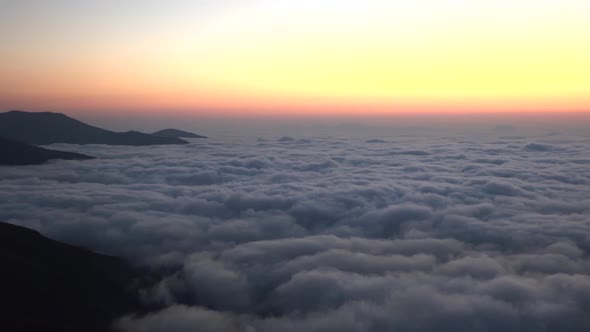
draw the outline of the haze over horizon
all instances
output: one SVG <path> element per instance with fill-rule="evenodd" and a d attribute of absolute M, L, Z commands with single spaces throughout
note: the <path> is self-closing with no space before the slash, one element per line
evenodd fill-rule
<path fill-rule="evenodd" d="M 417 114 L 494 113 L 508 114 L 550 112 L 566 116 L 575 113 L 587 116 L 590 111 L 590 43 L 590 3 L 582 0 L 545 1 L 521 0 L 512 1 L 448 0 L 386 1 L 382 0 L 316 1 L 259 0 L 245 1 L 83 1 L 60 0 L 50 1 L 6 0 L 0 2 L 0 30 L 7 32 L 0 35 L 3 57 L 0 67 L 0 110 L 20 109 L 34 111 L 44 110 L 80 114 L 88 117 L 105 116 L 167 116 L 205 118 L 291 117 L 356 117 L 360 115 L 380 117 Z"/>

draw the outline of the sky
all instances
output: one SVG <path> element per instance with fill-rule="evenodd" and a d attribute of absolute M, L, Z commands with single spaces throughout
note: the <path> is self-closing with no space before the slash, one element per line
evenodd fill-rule
<path fill-rule="evenodd" d="M 586 114 L 590 110 L 590 3 L 585 0 L 418 0 L 412 1 L 358 0 L 324 0 L 178 1 L 0 0 L 0 46 L 3 60 L 0 64 L 0 110 L 20 109 L 34 111 L 47 110 L 87 114 L 144 115 L 176 115 L 208 117 L 375 115 L 415 114 L 556 112 Z"/>

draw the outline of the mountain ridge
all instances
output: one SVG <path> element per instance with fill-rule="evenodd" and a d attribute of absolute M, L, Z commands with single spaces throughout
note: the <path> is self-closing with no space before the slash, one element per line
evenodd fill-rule
<path fill-rule="evenodd" d="M 115 257 L 99 254 L 83 248 L 69 245 L 47 238 L 37 231 L 21 226 L 0 222 L 0 262 L 2 269 L 0 276 L 0 308 L 2 315 L 0 322 L 0 331 L 108 331 L 113 320 L 121 315 L 141 310 L 143 306 L 140 302 L 137 291 L 133 285 L 140 273 L 123 260 Z"/>
<path fill-rule="evenodd" d="M 200 135 L 190 132 L 171 128 L 167 128 L 169 129 L 165 129 L 152 133 L 152 135 L 153 135 L 161 137 L 168 137 L 187 138 L 208 138 L 205 136 Z"/>
<path fill-rule="evenodd" d="M 89 144 L 125 145 L 136 146 L 161 145 L 188 144 L 188 142 L 176 137 L 161 137 L 135 131 L 121 132 L 115 132 L 90 125 L 61 113 L 47 112 L 29 112 L 14 110 L 0 113 L 0 135 L 13 140 L 36 145 L 46 145 L 56 143 L 81 144 Z"/>
<path fill-rule="evenodd" d="M 2 137 L 0 137 L 0 165 L 7 166 L 40 165 L 50 160 L 60 159 L 67 160 L 84 160 L 95 159 L 95 157 L 77 153 L 48 149 L 20 142 Z"/>

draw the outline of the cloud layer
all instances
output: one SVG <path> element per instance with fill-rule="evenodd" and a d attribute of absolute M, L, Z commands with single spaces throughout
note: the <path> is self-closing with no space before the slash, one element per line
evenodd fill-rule
<path fill-rule="evenodd" d="M 115 324 L 124 331 L 193 331 L 196 325 L 202 331 L 583 331 L 590 323 L 590 141 L 586 138 L 468 137 L 422 138 L 406 137 L 353 138 L 331 137 L 315 138 L 221 139 L 170 147 L 51 146 L 100 157 L 90 162 L 61 161 L 39 166 L 0 169 L 0 219 L 40 230 L 47 236 L 121 257 L 168 272 L 154 287 L 144 290 L 141 297 L 166 308 L 144 317 L 123 317 Z"/>

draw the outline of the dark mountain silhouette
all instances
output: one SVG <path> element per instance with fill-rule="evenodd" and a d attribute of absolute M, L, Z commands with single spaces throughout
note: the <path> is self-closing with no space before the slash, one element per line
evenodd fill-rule
<path fill-rule="evenodd" d="M 175 137 L 160 137 L 134 131 L 124 132 L 114 132 L 89 125 L 60 113 L 42 112 L 37 113 L 17 111 L 9 111 L 11 112 L 0 113 L 0 136 L 31 144 L 42 145 L 57 143 L 84 144 L 128 145 L 137 146 L 155 145 L 166 144 L 187 144 L 188 142 Z"/>
<path fill-rule="evenodd" d="M 77 153 L 52 150 L 39 147 L 24 143 L 18 142 L 13 140 L 0 137 L 0 165 L 38 165 L 52 159 L 79 160 L 94 159 L 93 157 Z"/>
<path fill-rule="evenodd" d="M 46 238 L 34 230 L 10 224 L 0 222 L 0 262 L 2 270 L 0 274 L 0 331 L 108 331 L 113 320 L 122 315 L 138 310 L 141 306 L 136 293 L 131 286 L 138 272 L 118 258 L 97 254 L 82 248 L 68 245 Z"/>
<path fill-rule="evenodd" d="M 153 135 L 163 137 L 168 137 L 187 138 L 207 138 L 206 136 L 198 135 L 194 133 L 189 132 L 176 129 L 164 129 L 151 134 Z"/>

